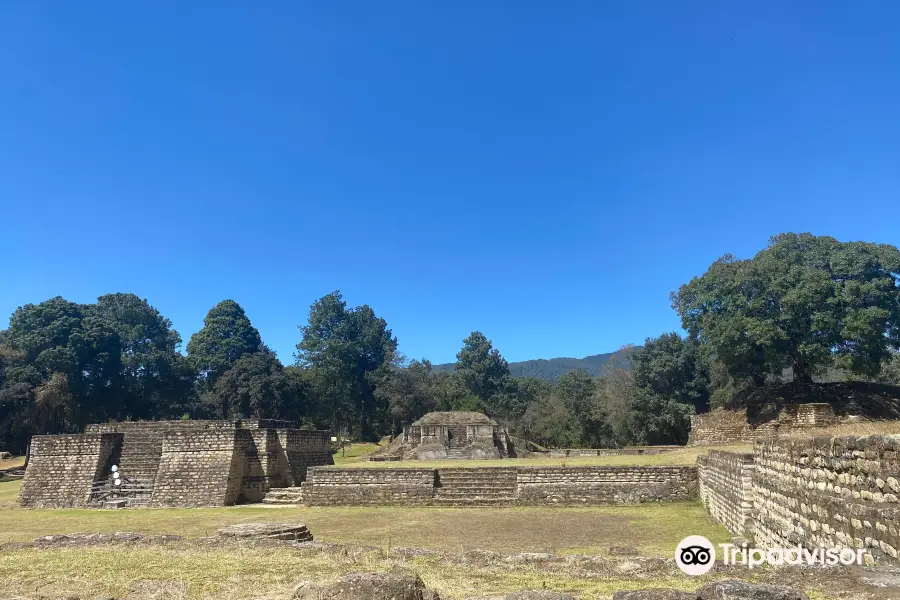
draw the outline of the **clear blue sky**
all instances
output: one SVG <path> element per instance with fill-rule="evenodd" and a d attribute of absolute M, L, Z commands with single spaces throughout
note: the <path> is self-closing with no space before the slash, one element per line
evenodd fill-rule
<path fill-rule="evenodd" d="M 186 342 L 211 306 L 225 298 L 236 299 L 287 364 L 312 301 L 339 288 L 351 304 L 368 303 L 388 321 L 407 356 L 451 361 L 468 332 L 480 328 L 510 360 L 600 353 L 680 326 L 667 295 L 725 252 L 748 258 L 778 231 L 811 231 L 844 239 L 900 244 L 900 4 L 894 1 L 601 2 L 395 2 L 374 2 L 103 2 L 3 2 L 0 11 L 0 310 L 3 320 L 18 306 L 58 295 L 83 303 L 117 290 L 142 295 L 171 320 Z"/>

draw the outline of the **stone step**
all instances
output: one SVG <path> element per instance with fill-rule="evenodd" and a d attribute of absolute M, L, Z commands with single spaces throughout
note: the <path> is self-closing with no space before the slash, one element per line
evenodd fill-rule
<path fill-rule="evenodd" d="M 471 499 L 447 498 L 441 498 L 435 497 L 432 503 L 436 506 L 486 506 L 509 505 L 516 504 L 516 498 L 512 497 L 477 498 Z"/>
<path fill-rule="evenodd" d="M 458 490 L 453 489 L 449 490 L 445 489 L 437 489 L 435 492 L 435 496 L 460 496 L 465 497 L 486 496 L 509 495 L 516 495 L 516 489 L 480 489 Z"/>
<path fill-rule="evenodd" d="M 489 477 L 479 478 L 473 477 L 461 478 L 454 478 L 440 477 L 438 482 L 450 484 L 478 484 L 489 485 L 494 483 L 502 485 L 514 485 L 519 481 L 515 478 L 493 478 Z"/>
<path fill-rule="evenodd" d="M 262 501 L 265 504 L 297 504 L 301 503 L 302 496 L 301 487 L 295 487 L 277 488 L 273 488 L 268 491 Z"/>

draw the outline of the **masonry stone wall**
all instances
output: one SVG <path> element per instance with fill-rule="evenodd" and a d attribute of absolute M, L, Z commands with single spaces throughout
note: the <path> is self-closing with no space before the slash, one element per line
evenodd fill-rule
<path fill-rule="evenodd" d="M 330 433 L 325 431 L 302 431 L 289 427 L 291 422 L 261 419 L 232 421 L 170 421 L 110 423 L 89 425 L 83 435 L 36 437 L 25 476 L 33 482 L 20 494 L 20 502 L 27 506 L 69 506 L 90 504 L 92 483 L 105 481 L 110 490 L 111 465 L 115 464 L 127 484 L 115 489 L 117 498 L 129 499 L 128 490 L 132 490 L 134 504 L 146 504 L 147 497 L 151 506 L 218 506 L 244 502 L 260 502 L 270 489 L 297 485 L 305 478 L 307 466 L 334 464 L 329 445 Z M 95 462 L 100 470 L 95 475 L 87 472 Z M 102 452 L 95 447 L 100 439 L 105 440 Z M 50 489 L 40 491 L 38 482 L 46 483 Z M 102 493 L 92 499 L 99 504 Z M 143 499 L 139 503 L 138 490 Z"/>
<path fill-rule="evenodd" d="M 345 469 L 328 467 L 330 468 L 309 468 L 307 480 L 302 484 L 302 499 L 304 503 L 313 506 L 346 505 L 389 505 L 393 504 L 414 505 L 431 503 L 434 492 L 436 471 L 432 469 Z"/>
<path fill-rule="evenodd" d="M 697 465 L 700 499 L 712 517 L 737 536 L 752 535 L 754 526 L 753 516 L 754 508 L 754 492 L 753 487 L 754 457 L 752 453 L 736 453 L 717 451 L 710 451 L 708 455 L 698 459 Z"/>
<path fill-rule="evenodd" d="M 838 419 L 832 406 L 827 403 L 806 403 L 802 404 L 788 404 L 781 407 L 775 417 L 769 420 L 752 426 L 747 418 L 746 410 L 740 411 L 716 411 L 692 416 L 688 445 L 703 445 L 752 443 L 757 439 L 793 430 L 828 426 L 837 423 Z"/>
<path fill-rule="evenodd" d="M 753 443 L 756 437 L 753 429 L 747 421 L 745 411 L 739 415 L 726 415 L 722 412 L 707 413 L 691 416 L 691 429 L 688 442 L 688 446 L 703 445 Z M 728 419 L 722 418 L 728 416 L 735 417 Z"/>
<path fill-rule="evenodd" d="M 277 429 L 280 444 L 285 453 L 293 484 L 299 486 L 307 478 L 307 469 L 312 466 L 330 465 L 334 464 L 333 456 L 329 445 L 330 437 L 329 432 L 317 431 L 308 431 L 285 428 Z"/>
<path fill-rule="evenodd" d="M 368 505 L 391 504 L 408 505 L 465 503 L 466 499 L 481 498 L 493 505 L 628 504 L 657 501 L 683 501 L 697 497 L 697 476 L 695 467 L 489 467 L 469 469 L 414 469 L 368 468 L 362 469 L 312 468 L 302 487 L 302 501 L 310 505 Z"/>
<path fill-rule="evenodd" d="M 697 475 L 695 467 L 525 467 L 517 469 L 517 497 L 519 503 L 528 504 L 634 504 L 658 501 L 681 501 L 697 498 Z"/>
<path fill-rule="evenodd" d="M 122 434 L 106 433 L 104 434 L 35 436 L 31 441 L 29 462 L 20 492 L 19 503 L 24 506 L 37 507 L 84 507 L 90 502 L 93 483 L 102 477 L 109 468 L 121 443 Z"/>
<path fill-rule="evenodd" d="M 783 546 L 801 544 L 809 547 L 826 546 L 864 548 L 877 560 L 897 563 L 900 544 L 900 435 L 887 436 L 793 439 L 769 439 L 758 442 L 755 448 L 756 470 L 754 476 L 756 519 L 755 533 L 758 544 Z"/>
<path fill-rule="evenodd" d="M 159 470 L 151 501 L 151 506 L 218 506 L 235 504 L 240 497 L 247 468 L 241 449 L 240 433 L 235 428 L 203 431 L 174 431 L 165 435 Z"/>
<path fill-rule="evenodd" d="M 810 549 L 825 547 L 864 549 L 878 563 L 900 564 L 900 436 L 820 437 L 800 439 L 770 438 L 757 441 L 752 455 L 714 451 L 698 461 L 700 497 L 712 516 L 736 535 L 754 537 L 755 547 L 792 547 L 798 544 Z"/>
<path fill-rule="evenodd" d="M 552 458 L 559 458 L 589 456 L 609 456 L 632 455 L 655 455 L 685 448 L 682 446 L 632 446 L 634 447 L 614 448 L 602 448 L 598 449 L 584 448 L 560 449 L 551 449 L 548 455 Z"/>

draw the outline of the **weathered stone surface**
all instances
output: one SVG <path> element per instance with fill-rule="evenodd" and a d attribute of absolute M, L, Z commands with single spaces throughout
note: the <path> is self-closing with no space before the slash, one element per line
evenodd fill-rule
<path fill-rule="evenodd" d="M 226 527 L 218 530 L 219 537 L 245 539 L 260 539 L 293 540 L 304 542 L 313 541 L 313 537 L 305 524 L 301 523 L 244 523 Z"/>
<path fill-rule="evenodd" d="M 662 501 L 682 501 L 697 498 L 697 468 L 687 466 L 599 467 L 501 467 L 442 469 L 414 469 L 392 468 L 365 469 L 351 468 L 312 468 L 302 487 L 304 503 L 315 506 L 346 505 L 440 505 L 444 506 L 571 505 L 626 504 Z"/>
<path fill-rule="evenodd" d="M 612 556 L 635 556 L 639 554 L 639 552 L 636 548 L 624 546 L 613 546 L 608 549 L 608 554 Z"/>
<path fill-rule="evenodd" d="M 630 591 L 621 591 L 617 592 L 613 595 L 612 600 L 697 600 L 698 594 L 669 589 L 655 588 L 651 589 Z"/>
<path fill-rule="evenodd" d="M 783 587 L 763 584 L 755 584 L 734 580 L 705 584 L 697 591 L 697 599 L 702 600 L 810 600 L 805 593 Z"/>
<path fill-rule="evenodd" d="M 323 431 L 300 431 L 290 422 L 254 419 L 233 421 L 189 421 L 126 422 L 88 425 L 84 435 L 34 436 L 28 466 L 19 499 L 21 505 L 31 507 L 101 506 L 102 500 L 117 501 L 128 497 L 128 506 L 218 506 L 261 501 L 270 489 L 298 485 L 305 479 L 308 466 L 333 464 L 329 443 L 330 433 Z M 127 484 L 120 487 L 111 486 L 112 466 Z"/>
<path fill-rule="evenodd" d="M 295 587 L 293 597 L 297 600 L 439 600 L 438 595 L 427 589 L 419 576 L 411 571 L 399 569 L 384 573 L 350 573 L 334 584 L 319 585 L 309 582 L 302 582 Z"/>
<path fill-rule="evenodd" d="M 12 458 L 12 454 L 10 452 L 4 451 L 0 451 L 0 460 L 8 460 Z"/>

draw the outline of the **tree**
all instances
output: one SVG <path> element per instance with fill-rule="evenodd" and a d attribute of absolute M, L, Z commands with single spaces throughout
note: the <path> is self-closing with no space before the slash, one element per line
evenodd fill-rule
<path fill-rule="evenodd" d="M 591 409 L 591 420 L 602 425 L 597 434 L 597 446 L 602 447 L 619 447 L 634 443 L 635 436 L 632 430 L 634 423 L 632 408 L 635 391 L 633 374 L 630 368 L 621 367 L 605 369 L 605 373 L 597 382 Z"/>
<path fill-rule="evenodd" d="M 514 399 L 514 383 L 510 376 L 508 363 L 481 332 L 475 331 L 464 340 L 464 346 L 457 355 L 457 361 L 455 367 L 456 373 L 467 390 L 485 407 L 491 412 L 507 415 L 511 412 Z"/>
<path fill-rule="evenodd" d="M 376 390 L 376 396 L 384 400 L 387 404 L 390 415 L 394 420 L 393 432 L 397 432 L 402 425 L 411 423 L 436 408 L 435 393 L 432 387 L 431 364 L 428 360 L 418 361 L 414 360 L 405 367 L 396 367 L 392 368 L 389 375 Z"/>
<path fill-rule="evenodd" d="M 738 260 L 728 254 L 715 262 L 705 274 L 682 286 L 672 297 L 672 303 L 692 337 L 696 336 L 724 364 L 735 379 L 749 378 L 757 384 L 763 383 L 767 375 L 776 375 L 789 366 L 796 382 L 810 382 L 816 372 L 833 365 L 866 376 L 875 376 L 892 349 L 900 346 L 900 251 L 894 246 L 860 242 L 841 243 L 830 237 L 785 233 L 772 238 L 767 247 L 750 260 Z"/>
<path fill-rule="evenodd" d="M 693 406 L 698 413 L 708 411 L 710 390 L 709 375 L 700 353 L 699 343 L 692 339 L 685 340 L 673 332 L 654 338 L 647 338 L 643 346 L 635 350 L 632 356 L 634 382 L 636 386 L 676 402 Z"/>
<path fill-rule="evenodd" d="M 11 317 L 9 328 L 0 332 L 0 354 L 2 358 L 3 381 L 0 390 L 0 444 L 22 450 L 31 434 L 73 432 L 87 423 L 122 417 L 125 410 L 119 392 L 121 381 L 121 347 L 117 334 L 102 323 L 86 317 L 87 307 L 57 297 L 37 304 L 28 304 L 18 308 Z"/>
<path fill-rule="evenodd" d="M 337 430 L 342 424 L 354 428 L 361 439 L 371 439 L 391 428 L 391 420 L 375 395 L 375 390 L 388 374 L 396 358 L 397 341 L 384 319 L 378 317 L 367 304 L 349 310 L 340 292 L 336 291 L 316 301 L 310 308 L 308 324 L 301 328 L 303 336 L 297 347 L 297 365 L 312 370 L 311 379 L 321 402 L 330 408 L 333 414 L 333 425 Z"/>
<path fill-rule="evenodd" d="M 86 319 L 99 322 L 117 335 L 120 347 L 121 375 L 120 400 L 130 418 L 139 419 L 174 417 L 184 413 L 192 393 L 193 380 L 197 376 L 177 349 L 181 342 L 181 337 L 172 327 L 171 321 L 163 316 L 145 300 L 133 294 L 118 293 L 101 296 L 95 305 L 88 305 L 85 310 Z"/>
<path fill-rule="evenodd" d="M 233 367 L 243 355 L 260 351 L 262 343 L 258 330 L 253 326 L 240 305 L 232 300 L 223 300 L 210 310 L 204 320 L 204 327 L 192 336 L 187 347 L 188 356 L 201 378 L 201 387 L 206 390 L 212 390 L 219 376 Z"/>
<path fill-rule="evenodd" d="M 261 351 L 244 355 L 236 361 L 233 367 L 221 375 L 216 381 L 211 398 L 214 403 L 219 417 L 237 419 L 250 417 L 270 419 L 290 418 L 296 411 L 298 388 L 285 374 L 283 365 L 271 350 L 265 348 Z"/>
<path fill-rule="evenodd" d="M 646 388 L 641 388 L 636 386 L 633 397 L 630 416 L 631 422 L 630 427 L 635 443 L 642 445 L 676 444 L 681 445 L 686 444 L 690 428 L 690 417 L 694 412 L 694 407 L 656 393 Z"/>
<path fill-rule="evenodd" d="M 523 432 L 528 439 L 541 445 L 564 448 L 577 446 L 581 437 L 581 426 L 578 420 L 561 398 L 553 394 L 540 398 L 537 402 L 529 406 L 523 417 Z"/>

